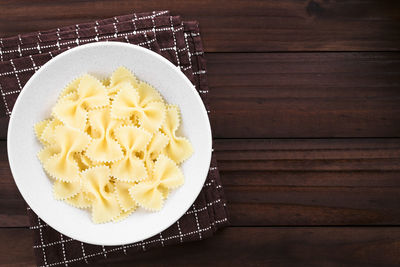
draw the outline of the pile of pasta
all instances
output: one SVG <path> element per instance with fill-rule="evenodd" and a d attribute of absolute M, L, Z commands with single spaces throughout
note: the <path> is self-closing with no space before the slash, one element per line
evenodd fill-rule
<path fill-rule="evenodd" d="M 51 118 L 35 124 L 35 134 L 44 147 L 37 155 L 46 173 L 53 179 L 53 194 L 56 199 L 64 201 L 75 207 L 90 210 L 95 223 L 123 220 L 139 207 L 152 211 L 160 210 L 170 191 L 184 184 L 184 177 L 179 165 L 191 156 L 193 150 L 190 142 L 184 137 L 176 136 L 180 123 L 179 107 L 166 103 L 158 91 L 148 84 L 138 80 L 127 68 L 119 67 L 108 79 L 101 81 L 90 75 L 84 75 L 70 83 L 61 93 L 57 102 L 53 108 Z"/>

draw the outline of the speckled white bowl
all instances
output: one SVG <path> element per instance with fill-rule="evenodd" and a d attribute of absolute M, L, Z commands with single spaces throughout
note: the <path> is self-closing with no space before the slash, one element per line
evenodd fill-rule
<path fill-rule="evenodd" d="M 120 245 L 140 241 L 150 237 L 162 231 L 174 223 L 187 211 L 198 195 L 201 190 L 206 178 L 210 164 L 212 139 L 210 125 L 206 110 L 200 97 L 191 83 L 178 68 L 161 56 L 149 50 L 134 45 L 114 42 L 101 42 L 79 46 L 59 55 L 45 64 L 29 80 L 20 94 L 13 109 L 9 125 L 7 142 L 9 162 L 16 183 L 23 197 L 35 213 L 53 228 L 69 237 L 88 243 L 100 245 Z M 41 147 L 35 136 L 33 129 L 34 124 L 50 116 L 51 107 L 55 104 L 60 91 L 73 79 L 83 74 L 88 73 L 100 78 L 108 77 L 118 66 L 124 66 L 130 69 L 141 79 L 149 83 L 159 90 L 169 103 L 180 106 L 182 117 L 181 133 L 191 141 L 195 152 L 182 166 L 185 177 L 184 185 L 171 193 L 161 211 L 153 213 L 140 209 L 124 220 L 117 223 L 95 224 L 91 221 L 89 212 L 72 207 L 65 203 L 54 199 L 52 195 L 52 183 L 45 173 L 36 155 Z"/>

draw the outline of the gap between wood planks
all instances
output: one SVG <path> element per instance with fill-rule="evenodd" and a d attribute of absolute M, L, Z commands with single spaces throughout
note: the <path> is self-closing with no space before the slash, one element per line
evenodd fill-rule
<path fill-rule="evenodd" d="M 316 226 L 327 225 L 400 225 L 400 211 L 398 207 L 400 196 L 400 139 L 280 139 L 282 140 L 270 139 L 258 140 L 251 139 L 247 140 L 215 140 L 215 150 L 233 226 L 267 226 L 312 225 Z M 7 160 L 5 142 L 0 142 L 0 221 L 0 226 L 28 226 L 26 215 L 25 205 L 12 179 Z"/>
<path fill-rule="evenodd" d="M 399 92 L 400 78 L 400 53 L 365 52 L 337 53 L 310 53 L 221 53 L 205 54 L 209 64 L 207 72 L 210 90 L 211 120 L 214 138 L 222 139 L 229 138 L 387 138 L 400 137 L 400 96 Z M 7 127 L 7 119 L 3 117 L 0 121 L 0 138 L 6 139 Z"/>
<path fill-rule="evenodd" d="M 206 52 L 216 52 L 295 51 L 387 51 L 399 51 L 400 43 L 398 18 L 400 7 L 398 1 L 333 1 L 314 0 L 300 1 L 285 0 L 277 1 L 262 1 L 254 0 L 232 1 L 228 0 L 203 2 L 195 0 L 179 1 L 136 1 L 132 0 L 104 1 L 81 1 L 75 2 L 61 1 L 26 1 L 2 1 L 0 33 L 2 37 L 90 21 L 130 13 L 133 9 L 137 12 L 169 9 L 173 15 L 181 15 L 184 20 L 199 20 Z"/>
<path fill-rule="evenodd" d="M 129 261 L 137 266 L 161 265 L 167 262 L 172 265 L 181 266 L 189 263 L 194 266 L 204 266 L 211 262 L 215 265 L 246 265 L 250 263 L 254 265 L 274 265 L 319 266 L 323 265 L 342 266 L 398 266 L 400 262 L 398 255 L 398 241 L 400 237 L 400 227 L 305 227 L 246 227 L 234 228 L 230 227 L 217 232 L 214 237 L 198 242 L 192 242 L 181 245 L 152 250 L 116 259 L 111 258 L 100 262 L 95 266 L 125 266 Z M 31 237 L 32 233 L 29 229 L 4 229 L 0 230 L 0 252 L 0 262 L 7 265 L 11 264 L 29 266 L 34 265 L 34 260 Z"/>

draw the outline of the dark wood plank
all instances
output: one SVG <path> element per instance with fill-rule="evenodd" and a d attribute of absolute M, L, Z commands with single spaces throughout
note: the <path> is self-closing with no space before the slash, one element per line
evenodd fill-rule
<path fill-rule="evenodd" d="M 0 12 L 0 36 L 8 36 L 42 29 L 46 29 L 129 13 L 133 10 L 138 11 L 145 11 L 169 9 L 175 14 L 180 14 L 186 19 L 194 19 L 200 21 L 205 45 L 207 51 L 318 51 L 368 51 L 399 50 L 400 46 L 400 14 L 399 2 L 395 0 L 387 1 L 379 1 L 369 0 L 360 2 L 356 0 L 342 1 L 309 0 L 305 1 L 288 0 L 274 1 L 248 0 L 200 1 L 195 0 L 177 1 L 137 1 L 133 0 L 103 1 L 12 1 L 2 1 Z"/>
<path fill-rule="evenodd" d="M 371 140 L 347 139 L 321 140 L 218 140 L 215 145 L 222 178 L 229 204 L 232 222 L 241 224 L 256 225 L 344 225 L 398 224 L 400 217 L 398 206 L 400 202 L 400 139 L 375 139 Z"/>
<path fill-rule="evenodd" d="M 14 182 L 8 162 L 6 142 L 1 140 L 0 145 L 0 211 L 0 223 L 1 227 L 24 226 L 28 226 L 29 224 L 28 218 L 26 212 L 26 204 L 19 192 Z"/>
<path fill-rule="evenodd" d="M 220 140 L 215 144 L 222 177 L 231 211 L 232 221 L 241 223 L 269 225 L 320 225 L 331 224 L 336 225 L 357 224 L 397 224 L 400 214 L 398 207 L 400 184 L 399 174 L 400 168 L 400 144 L 398 139 L 390 140 L 245 140 L 233 142 L 229 140 Z"/>
<path fill-rule="evenodd" d="M 399 247 L 400 228 L 396 227 L 361 228 L 349 227 L 338 228 L 334 227 L 319 228 L 321 227 L 271 228 L 264 227 L 254 228 L 242 227 L 244 228 L 228 228 L 219 232 L 212 239 L 149 251 L 118 259 L 108 259 L 107 263 L 101 262 L 95 266 L 126 266 L 131 263 L 137 266 L 163 266 L 167 263 L 172 266 L 205 266 L 209 265 L 216 266 L 236 266 L 240 265 L 249 266 L 281 265 L 288 266 L 398 266 L 400 262 L 398 251 Z M 8 266 L 34 266 L 34 259 L 31 247 L 32 242 L 30 238 L 31 232 L 27 229 L 21 228 L 19 229 L 0 229 L 0 262 Z"/>
<path fill-rule="evenodd" d="M 311 137 L 400 137 L 400 53 L 265 53 L 259 54 L 247 53 L 245 54 L 207 54 L 209 83 L 211 88 L 212 124 L 215 138 L 282 138 Z"/>
<path fill-rule="evenodd" d="M 0 231 L 0 266 L 35 266 L 34 252 L 32 247 L 33 243 L 33 231 L 26 228 L 2 228 Z"/>
<path fill-rule="evenodd" d="M 214 53 L 207 54 L 212 114 L 212 124 L 215 138 L 245 138 L 350 137 L 400 137 L 400 53 L 265 53 L 259 54 L 251 53 L 227 54 Z M 0 131 L 0 137 L 6 138 L 6 128 Z"/>
<path fill-rule="evenodd" d="M 400 139 L 301 139 L 295 140 L 273 139 L 271 140 L 216 140 L 215 146 L 223 183 L 228 201 L 232 224 L 237 226 L 268 225 L 400 225 Z M 28 222 L 25 216 L 25 206 L 12 179 L 5 154 L 5 142 L 0 142 L 0 174 L 1 178 L 0 197 L 0 226 L 26 226 Z"/>

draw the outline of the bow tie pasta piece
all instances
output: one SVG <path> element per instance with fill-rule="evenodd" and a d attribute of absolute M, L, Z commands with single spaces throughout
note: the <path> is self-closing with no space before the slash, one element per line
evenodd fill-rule
<path fill-rule="evenodd" d="M 93 139 L 86 151 L 86 156 L 90 159 L 95 162 L 113 162 L 119 160 L 123 158 L 123 152 L 118 142 L 114 140 L 112 136 L 114 131 L 117 127 L 121 126 L 121 121 L 113 120 L 110 115 L 110 109 L 108 108 L 96 109 L 90 111 L 88 117 L 88 121 L 91 126 L 92 135 Z"/>
<path fill-rule="evenodd" d="M 119 161 L 114 163 L 111 168 L 111 175 L 120 181 L 131 182 L 139 181 L 144 179 L 147 177 L 147 173 L 145 165 L 142 159 L 140 159 L 140 153 L 144 153 L 147 145 L 151 139 L 151 134 L 144 130 L 133 126 L 124 126 L 115 130 L 115 137 L 119 143 L 125 150 L 125 155 L 123 159 Z"/>
<path fill-rule="evenodd" d="M 125 119 L 130 117 L 134 115 L 138 118 L 140 125 L 146 130 L 152 133 L 160 128 L 163 121 L 165 117 L 165 106 L 162 102 L 158 101 L 152 102 L 141 102 L 141 98 L 137 90 L 133 88 L 130 84 L 125 83 L 116 96 L 112 104 L 111 114 L 113 118 L 120 119 Z"/>
<path fill-rule="evenodd" d="M 74 153 L 80 152 L 84 150 L 88 145 L 91 139 L 87 134 L 74 129 L 67 126 L 60 126 L 55 129 L 55 146 L 54 150 L 60 151 L 48 158 L 46 158 L 47 155 L 40 154 L 39 157 L 43 164 L 44 168 L 50 176 L 57 180 L 60 180 L 66 182 L 71 182 L 76 181 L 79 177 L 79 168 L 77 163 L 73 158 Z"/>
<path fill-rule="evenodd" d="M 64 200 L 72 197 L 76 195 L 82 190 L 81 183 L 79 180 L 72 182 L 65 182 L 57 180 L 56 180 L 53 185 L 53 194 L 55 199 L 60 200 Z"/>
<path fill-rule="evenodd" d="M 144 153 L 144 156 L 143 156 L 146 167 L 148 170 L 152 170 L 154 167 L 154 162 L 157 158 L 163 152 L 169 141 L 168 137 L 162 133 L 158 131 L 153 134 L 153 135 L 151 140 L 147 146 L 147 148 Z"/>
<path fill-rule="evenodd" d="M 42 134 L 45 129 L 51 120 L 50 119 L 46 119 L 46 120 L 41 121 L 35 124 L 34 128 L 36 136 L 41 143 L 41 144 L 46 145 L 47 143 L 47 141 L 46 140 L 42 138 Z"/>
<path fill-rule="evenodd" d="M 125 219 L 136 210 L 138 206 L 137 205 L 135 206 L 130 209 L 125 211 L 123 209 L 121 212 L 117 217 L 113 219 L 113 222 L 117 222 L 121 221 Z M 130 196 L 129 197 L 130 199 Z"/>
<path fill-rule="evenodd" d="M 137 208 L 133 208 L 130 210 L 126 211 L 122 211 L 119 216 L 118 216 L 111 221 L 116 222 L 117 222 L 121 221 L 125 219 L 131 215 L 136 209 Z"/>
<path fill-rule="evenodd" d="M 92 202 L 92 218 L 95 223 L 104 223 L 112 220 L 120 215 L 121 211 L 115 192 L 114 185 L 111 181 L 110 176 L 110 169 L 106 166 L 97 166 L 88 169 L 82 172 L 82 177 L 84 184 L 84 191 L 87 192 Z"/>
<path fill-rule="evenodd" d="M 91 207 L 92 203 L 91 199 L 90 198 L 86 192 L 80 191 L 82 192 L 80 192 L 72 197 L 63 200 L 72 206 L 73 206 L 77 208 L 84 209 Z"/>
<path fill-rule="evenodd" d="M 115 180 L 115 190 L 116 196 L 122 210 L 122 211 L 126 212 L 130 211 L 132 212 L 137 208 L 137 204 L 131 197 L 129 193 L 129 189 L 135 185 L 135 183 L 122 182 L 117 180 L 116 182 Z"/>
<path fill-rule="evenodd" d="M 52 112 L 55 118 L 59 119 L 61 121 L 66 125 L 81 130 L 85 128 L 87 120 L 87 111 L 83 106 L 76 93 L 72 93 L 68 95 L 61 98 L 58 102 L 53 108 Z"/>
<path fill-rule="evenodd" d="M 184 177 L 183 174 L 175 162 L 170 159 L 166 156 L 161 154 L 157 159 L 152 174 L 152 179 L 150 180 L 143 181 L 129 189 L 130 194 L 133 199 L 138 203 L 138 205 L 148 210 L 154 211 L 158 211 L 162 208 L 165 194 L 167 194 L 169 190 L 174 189 L 182 185 L 184 181 Z"/>
<path fill-rule="evenodd" d="M 144 82 L 140 82 L 139 86 L 137 88 L 140 98 L 140 105 L 143 106 L 144 106 L 151 102 L 164 102 L 163 98 L 162 97 L 158 91 L 155 88 L 148 84 Z"/>
<path fill-rule="evenodd" d="M 164 201 L 162 193 L 158 190 L 158 186 L 157 183 L 153 182 L 152 183 L 148 182 L 143 182 L 136 185 L 129 190 L 131 196 L 138 204 L 140 206 L 150 211 L 157 211 L 161 210 Z"/>
<path fill-rule="evenodd" d="M 79 85 L 77 89 L 77 93 L 81 101 L 81 105 L 88 109 L 93 108 L 103 107 L 109 105 L 109 99 L 107 95 L 107 90 L 103 84 L 97 79 L 92 76 L 88 75 L 84 75 L 80 80 Z"/>
<path fill-rule="evenodd" d="M 115 95 L 121 88 L 121 86 L 120 88 L 121 83 L 125 83 L 128 82 L 133 88 L 137 88 L 139 84 L 138 80 L 133 74 L 131 71 L 124 67 L 118 67 L 112 74 L 110 78 L 108 89 L 108 94 L 111 96 Z"/>
<path fill-rule="evenodd" d="M 74 80 L 65 87 L 62 91 L 59 96 L 59 99 L 64 97 L 65 96 L 70 95 L 72 93 L 76 93 L 78 87 L 80 83 L 81 77 L 78 78 Z"/>
<path fill-rule="evenodd" d="M 158 131 L 154 133 L 152 138 L 150 142 L 147 147 L 147 153 L 149 158 L 153 160 L 156 160 L 160 153 L 161 154 L 163 150 L 166 146 L 167 146 L 169 141 L 168 137 L 164 134 Z"/>
<path fill-rule="evenodd" d="M 179 113 L 179 107 L 170 105 L 167 109 L 166 114 L 166 118 L 163 124 L 161 130 L 169 137 L 169 142 L 165 149 L 167 156 L 174 160 L 178 164 L 182 163 L 182 162 L 190 157 L 193 153 L 193 149 L 191 144 L 186 138 L 182 137 L 177 137 L 176 132 L 180 124 Z"/>
<path fill-rule="evenodd" d="M 61 152 L 61 147 L 55 144 L 49 146 L 47 146 L 39 151 L 37 155 L 41 163 L 44 164 L 48 159 Z"/>
<path fill-rule="evenodd" d="M 47 119 L 36 124 L 35 127 L 35 131 L 36 135 L 40 142 L 44 145 L 49 145 L 54 144 L 54 132 L 56 127 L 64 124 L 60 121 L 56 119 Z"/>
<path fill-rule="evenodd" d="M 60 99 L 53 109 L 53 115 L 65 124 L 72 127 L 82 130 L 85 129 L 87 113 L 87 109 L 102 107 L 109 105 L 109 99 L 107 95 L 107 91 L 103 84 L 95 78 L 89 75 L 84 75 L 80 80 L 79 85 L 75 92 L 66 95 Z"/>

